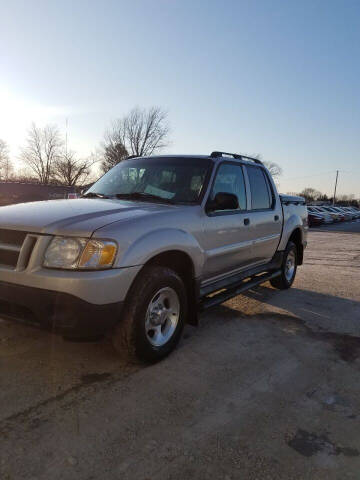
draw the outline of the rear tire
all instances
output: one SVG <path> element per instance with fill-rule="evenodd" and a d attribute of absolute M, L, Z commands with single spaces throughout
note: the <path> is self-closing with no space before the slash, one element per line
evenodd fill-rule
<path fill-rule="evenodd" d="M 297 246 L 292 242 L 290 240 L 285 250 L 282 264 L 281 269 L 281 275 L 270 280 L 271 285 L 276 288 L 281 290 L 290 288 L 294 281 L 296 275 L 297 267 Z"/>
<path fill-rule="evenodd" d="M 149 266 L 144 268 L 132 286 L 127 298 L 122 317 L 112 337 L 114 348 L 128 360 L 133 361 L 139 360 L 143 362 L 153 363 L 162 359 L 174 350 L 181 337 L 187 314 L 187 298 L 185 286 L 181 278 L 172 270 L 166 267 L 156 266 Z"/>

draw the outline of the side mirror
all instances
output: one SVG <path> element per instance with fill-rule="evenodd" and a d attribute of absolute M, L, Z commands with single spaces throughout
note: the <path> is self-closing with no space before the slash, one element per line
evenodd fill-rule
<path fill-rule="evenodd" d="M 211 212 L 212 211 L 230 210 L 234 210 L 238 209 L 239 205 L 237 196 L 235 194 L 223 192 L 218 192 L 215 196 L 214 200 L 209 202 L 207 206 L 207 211 Z"/>

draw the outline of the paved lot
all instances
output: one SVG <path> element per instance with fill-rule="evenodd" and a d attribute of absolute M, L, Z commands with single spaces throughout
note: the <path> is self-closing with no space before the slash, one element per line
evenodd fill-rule
<path fill-rule="evenodd" d="M 152 367 L 137 367 L 121 364 L 108 341 L 93 344 L 65 342 L 60 338 L 22 326 L 0 320 L 0 480 L 21 479 L 134 479 L 138 480 L 171 479 L 360 479 L 360 222 L 347 225 L 336 225 L 311 231 L 304 266 L 300 269 L 294 286 L 290 291 L 278 292 L 266 284 L 203 315 L 200 328 L 188 327 L 177 351 L 166 360 Z"/>

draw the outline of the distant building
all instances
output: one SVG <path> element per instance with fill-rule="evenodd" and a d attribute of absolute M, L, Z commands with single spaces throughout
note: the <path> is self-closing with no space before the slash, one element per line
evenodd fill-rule
<path fill-rule="evenodd" d="M 80 193 L 80 188 L 78 187 L 63 186 L 57 185 L 45 185 L 33 183 L 9 182 L 0 182 L 0 206 L 10 204 L 44 200 L 59 199 L 74 198 L 74 194 Z"/>

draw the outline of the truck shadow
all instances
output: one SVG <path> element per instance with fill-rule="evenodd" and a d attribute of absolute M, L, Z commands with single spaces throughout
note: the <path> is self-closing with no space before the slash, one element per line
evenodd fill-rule
<path fill-rule="evenodd" d="M 279 291 L 267 285 L 263 285 L 242 294 L 248 298 L 254 300 L 279 308 L 286 310 L 295 316 L 301 318 L 305 321 L 311 321 L 315 318 L 318 322 L 323 319 L 329 322 L 329 327 L 334 326 L 341 322 L 344 328 L 351 326 L 359 329 L 360 334 L 360 326 L 358 327 L 357 322 L 360 318 L 360 302 L 328 294 L 320 293 L 315 291 L 302 289 L 294 287 L 285 291 Z"/>
<path fill-rule="evenodd" d="M 265 285 L 249 291 L 214 309 L 214 313 L 210 315 L 211 319 L 217 318 L 223 321 L 232 320 L 237 317 L 243 320 L 254 320 L 268 322 L 287 333 L 299 335 L 329 344 L 340 359 L 351 364 L 360 358 L 360 326 L 357 322 L 360 318 L 360 302 L 311 291 L 294 288 L 284 292 L 280 292 Z"/>

